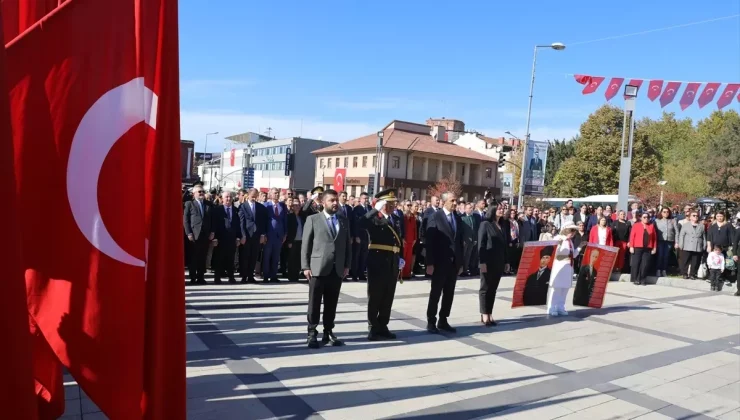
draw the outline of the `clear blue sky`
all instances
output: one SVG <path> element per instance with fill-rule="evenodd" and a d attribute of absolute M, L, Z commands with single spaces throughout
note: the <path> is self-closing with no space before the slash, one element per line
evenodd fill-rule
<path fill-rule="evenodd" d="M 467 127 L 491 136 L 502 136 L 506 130 L 524 136 L 533 45 L 555 42 L 574 43 L 737 14 L 740 10 L 740 1 L 635 1 L 606 2 L 444 1 L 288 1 L 284 2 L 229 0 L 208 1 L 185 0 L 180 2 L 181 96 L 183 138 L 195 140 L 201 152 L 206 132 L 219 131 L 220 135 L 209 137 L 208 150 L 215 151 L 224 144 L 222 136 L 271 128 L 277 137 L 303 136 L 343 142 L 375 131 L 394 118 L 422 122 L 429 117 L 462 118 Z M 575 134 L 587 115 L 604 103 L 603 86 L 594 95 L 582 96 L 580 84 L 563 74 L 570 73 L 696 81 L 740 82 L 740 17 L 726 20 L 608 41 L 569 46 L 565 51 L 540 50 L 532 118 L 532 139 L 561 138 Z M 717 108 L 714 103 L 700 110 L 695 104 L 683 113 L 678 106 L 679 97 L 664 109 L 697 120 Z M 638 116 L 659 116 L 662 111 L 658 102 L 650 102 L 642 93 L 637 104 Z M 624 103 L 619 95 L 611 101 L 620 106 Z M 740 109 L 736 100 L 728 108 Z"/>

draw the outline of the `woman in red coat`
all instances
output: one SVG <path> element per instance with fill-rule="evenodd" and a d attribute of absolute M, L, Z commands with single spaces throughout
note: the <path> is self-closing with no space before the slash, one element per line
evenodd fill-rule
<path fill-rule="evenodd" d="M 608 221 L 606 216 L 602 216 L 598 221 L 598 225 L 594 228 L 591 229 L 588 242 L 600 245 L 614 246 L 613 239 L 612 229 L 608 225 Z"/>
<path fill-rule="evenodd" d="M 416 214 L 418 207 L 416 203 L 406 202 L 404 209 L 404 239 L 403 258 L 406 263 L 402 271 L 402 278 L 409 279 L 412 277 L 412 272 L 415 262 L 415 245 L 418 239 L 418 230 Z"/>
<path fill-rule="evenodd" d="M 631 278 L 632 282 L 638 285 L 646 285 L 646 279 L 650 264 L 651 256 L 655 254 L 657 249 L 657 238 L 654 224 L 649 222 L 649 215 L 646 213 L 642 213 L 638 222 L 633 225 L 630 234 L 630 240 L 629 245 L 632 256 Z"/>

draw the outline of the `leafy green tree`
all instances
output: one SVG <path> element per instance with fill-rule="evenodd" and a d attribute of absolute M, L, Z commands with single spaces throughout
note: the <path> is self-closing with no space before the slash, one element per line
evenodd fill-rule
<path fill-rule="evenodd" d="M 708 179 L 710 194 L 723 198 L 734 200 L 740 199 L 740 119 L 735 112 L 733 116 L 728 117 L 720 132 L 716 135 L 709 134 L 706 158 L 703 166 L 704 172 Z"/>
<path fill-rule="evenodd" d="M 578 135 L 570 140 L 554 140 L 549 142 L 545 172 L 545 185 L 547 186 L 551 184 L 559 167 L 569 158 L 575 154 L 575 144 L 579 139 Z"/>

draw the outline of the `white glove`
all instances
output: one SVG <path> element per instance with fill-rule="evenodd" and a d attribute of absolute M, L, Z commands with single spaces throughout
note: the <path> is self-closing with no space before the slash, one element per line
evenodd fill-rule
<path fill-rule="evenodd" d="M 386 200 L 380 200 L 375 204 L 374 208 L 379 211 L 381 211 L 385 206 L 387 202 Z"/>
<path fill-rule="evenodd" d="M 405 260 L 402 258 L 400 258 L 399 261 L 399 269 L 401 269 L 402 270 L 405 266 Z"/>
<path fill-rule="evenodd" d="M 311 198 L 312 201 L 317 199 L 320 196 L 318 195 L 320 194 L 316 193 L 312 195 Z"/>

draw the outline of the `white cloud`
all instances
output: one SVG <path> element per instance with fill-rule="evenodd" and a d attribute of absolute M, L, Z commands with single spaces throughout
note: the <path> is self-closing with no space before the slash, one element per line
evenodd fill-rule
<path fill-rule="evenodd" d="M 268 127 L 272 129 L 272 135 L 278 138 L 297 136 L 340 142 L 354 139 L 377 131 L 384 123 L 374 124 L 367 122 L 351 122 L 325 121 L 319 118 L 311 117 L 304 118 L 288 116 L 276 116 L 247 114 L 228 111 L 209 110 L 211 111 L 181 111 L 181 138 L 196 141 L 196 150 L 201 151 L 204 144 L 205 133 L 218 131 L 219 135 L 208 137 L 208 151 L 216 151 L 225 148 L 229 143 L 224 137 L 249 131 L 264 133 Z"/>

